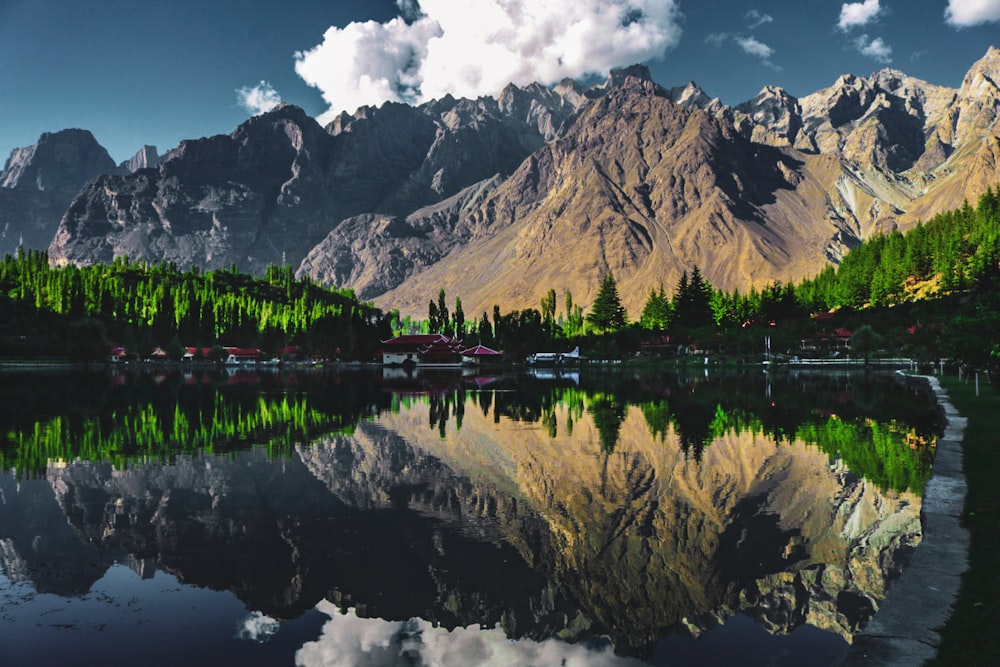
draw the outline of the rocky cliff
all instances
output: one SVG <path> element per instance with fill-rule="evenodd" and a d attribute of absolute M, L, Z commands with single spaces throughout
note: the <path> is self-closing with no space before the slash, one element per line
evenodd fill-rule
<path fill-rule="evenodd" d="M 0 174 L 0 254 L 15 253 L 19 246 L 43 250 L 51 240 L 68 205 L 84 185 L 97 175 L 116 170 L 114 162 L 89 131 L 71 129 L 42 135 L 37 143 L 31 146 L 13 150 Z"/>
<path fill-rule="evenodd" d="M 380 618 L 420 617 L 445 627 L 501 624 L 509 636 L 574 638 L 608 633 L 622 652 L 645 652 L 671 627 L 699 633 L 742 609 L 763 617 L 772 632 L 787 633 L 805 621 L 849 637 L 877 606 L 903 555 L 920 539 L 919 502 L 912 494 L 881 492 L 820 451 L 798 443 L 776 443 L 762 435 L 731 433 L 708 444 L 699 460 L 687 453 L 676 430 L 652 434 L 639 407 L 624 408 L 615 441 L 607 444 L 591 413 L 557 405 L 547 423 L 514 421 L 461 397 L 450 403 L 436 396 L 359 424 L 352 435 L 329 435 L 297 446 L 292 459 L 268 461 L 261 450 L 225 456 L 180 457 L 170 464 L 136 464 L 124 469 L 83 461 L 52 465 L 48 471 L 49 501 L 7 485 L 9 507 L 0 518 L 38 527 L 34 544 L 21 529 L 0 546 L 0 558 L 27 579 L 42 581 L 46 573 L 31 551 L 52 543 L 66 546 L 59 568 L 148 559 L 188 583 L 232 591 L 252 608 L 278 618 L 295 618 L 324 598 Z M 72 548 L 74 532 L 82 547 Z"/>
<path fill-rule="evenodd" d="M 601 85 L 509 86 L 495 98 L 441 99 L 416 107 L 393 103 L 342 115 L 323 129 L 298 109 L 286 106 L 247 121 L 231 134 L 183 143 L 158 163 L 140 154 L 134 173 L 103 177 L 80 192 L 63 217 L 48 249 L 54 261 L 86 263 L 122 256 L 213 268 L 235 264 L 251 272 L 268 263 L 287 263 L 318 280 L 351 288 L 382 306 L 420 316 L 440 288 L 462 297 L 467 312 L 535 307 L 548 289 L 571 290 L 578 304 L 587 306 L 603 273 L 613 270 L 627 308 L 635 315 L 650 289 L 663 282 L 668 289 L 697 264 L 712 283 L 727 290 L 807 277 L 875 233 L 901 228 L 975 198 L 1000 179 L 1000 50 L 992 48 L 970 70 L 959 90 L 936 86 L 887 68 L 866 77 L 845 74 L 829 87 L 799 99 L 774 86 L 735 108 L 724 105 L 693 84 L 668 90 L 654 84 L 643 66 L 616 71 Z"/>

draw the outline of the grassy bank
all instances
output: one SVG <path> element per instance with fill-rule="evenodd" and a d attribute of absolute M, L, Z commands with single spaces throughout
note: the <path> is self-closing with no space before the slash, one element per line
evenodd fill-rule
<path fill-rule="evenodd" d="M 1000 634 L 996 631 L 1000 615 L 1000 577 L 997 570 L 1000 559 L 1000 493 L 996 492 L 1000 472 L 1000 393 L 989 384 L 984 374 L 980 374 L 980 396 L 976 396 L 975 381 L 959 381 L 955 376 L 941 378 L 942 387 L 947 391 L 953 405 L 968 422 L 963 444 L 965 472 L 968 484 L 968 493 L 963 521 L 971 534 L 970 568 L 964 576 L 958 602 L 951 618 L 942 632 L 942 644 L 933 665 L 997 665 L 1000 660 Z"/>

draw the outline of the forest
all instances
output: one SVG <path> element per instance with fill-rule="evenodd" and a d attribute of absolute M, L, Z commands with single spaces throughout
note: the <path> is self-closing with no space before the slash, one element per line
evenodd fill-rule
<path fill-rule="evenodd" d="M 269 266 L 262 277 L 241 274 L 236 269 L 202 272 L 196 267 L 181 272 L 173 263 L 148 264 L 118 257 L 112 264 L 51 266 L 44 252 L 21 250 L 16 257 L 8 255 L 0 262 L 0 357 L 63 357 L 83 361 L 105 359 L 112 345 L 120 345 L 144 358 L 156 347 L 198 346 L 227 345 L 258 348 L 269 354 L 287 345 L 296 345 L 327 358 L 365 356 L 373 343 L 392 334 L 379 309 L 358 301 L 352 291 L 324 288 L 306 279 L 296 279 L 290 266 Z"/>
<path fill-rule="evenodd" d="M 589 356 L 623 358 L 644 352 L 667 357 L 692 348 L 747 360 L 761 355 L 765 338 L 779 354 L 801 354 L 804 341 L 828 339 L 834 331 L 865 331 L 868 348 L 923 360 L 950 358 L 980 370 L 1000 363 L 1000 192 L 990 188 L 977 202 L 936 216 L 906 232 L 875 236 L 852 250 L 836 265 L 829 265 L 816 276 L 796 283 L 778 283 L 744 292 L 724 292 L 709 284 L 696 265 L 684 273 L 670 294 L 662 284 L 650 287 L 642 312 L 632 321 L 621 304 L 613 274 L 604 275 L 595 301 L 586 307 L 574 302 L 573 295 L 549 289 L 537 308 L 503 312 L 498 304 L 480 316 L 464 313 L 459 295 L 450 309 L 444 288 L 429 303 L 427 320 L 401 319 L 396 311 L 385 313 L 357 299 L 351 290 L 321 287 L 307 278 L 297 279 L 289 266 L 269 266 L 261 277 L 242 274 L 235 269 L 202 272 L 196 266 L 183 272 L 170 262 L 151 264 L 119 258 L 110 264 L 51 266 L 44 252 L 23 250 L 0 261 L 0 358 L 49 357 L 86 361 L 103 359 L 113 343 L 145 357 L 156 347 L 231 345 L 259 348 L 267 355 L 290 344 L 328 359 L 370 359 L 380 341 L 398 333 L 441 332 L 502 350 L 513 360 L 539 350 L 579 347 Z"/>

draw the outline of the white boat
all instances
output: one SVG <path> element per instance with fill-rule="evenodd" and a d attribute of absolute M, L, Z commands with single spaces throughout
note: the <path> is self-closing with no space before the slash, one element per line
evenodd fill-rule
<path fill-rule="evenodd" d="M 560 364 L 573 363 L 579 361 L 581 357 L 578 345 L 572 351 L 563 353 L 557 352 L 539 352 L 531 355 L 527 358 L 528 364 Z"/>

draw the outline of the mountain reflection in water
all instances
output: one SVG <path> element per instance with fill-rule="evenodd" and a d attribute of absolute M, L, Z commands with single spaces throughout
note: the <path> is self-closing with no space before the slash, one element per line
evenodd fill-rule
<path fill-rule="evenodd" d="M 412 652 L 410 664 L 477 664 L 476 656 L 542 665 L 557 654 L 592 664 L 633 664 L 632 656 L 666 664 L 657 648 L 691 635 L 731 643 L 742 618 L 757 618 L 756 631 L 791 638 L 813 626 L 831 632 L 826 645 L 842 646 L 867 621 L 920 536 L 919 497 L 931 463 L 935 427 L 926 404 L 884 377 L 786 378 L 764 387 L 760 376 L 690 379 L 618 373 L 546 380 L 523 377 L 467 378 L 442 374 L 384 380 L 364 374 L 274 375 L 237 383 L 223 376 L 22 376 L 1 386 L 7 427 L 0 456 L 0 551 L 6 583 L 0 644 L 42 646 L 59 629 L 32 621 L 25 605 L 46 592 L 70 600 L 90 595 L 113 563 L 128 563 L 146 578 L 158 569 L 174 575 L 182 586 L 234 595 L 246 608 L 227 624 L 240 626 L 244 644 L 274 647 L 294 621 L 322 611 L 329 618 L 316 642 L 297 641 L 299 664 L 316 664 L 340 640 L 384 647 L 355 664 L 387 664 Z M 233 633 L 223 639 L 202 638 L 208 662 L 226 659 Z M 179 640 L 161 628 L 146 645 Z M 100 629 L 104 641 L 115 644 L 115 622 Z"/>

